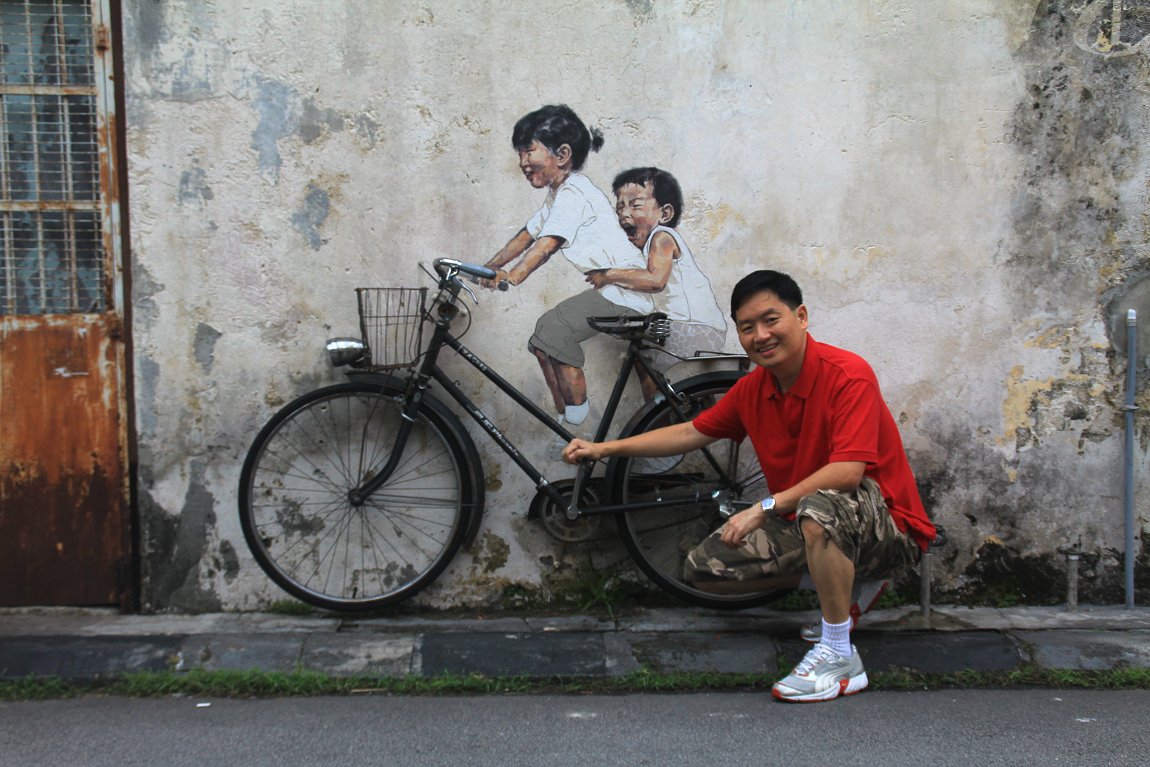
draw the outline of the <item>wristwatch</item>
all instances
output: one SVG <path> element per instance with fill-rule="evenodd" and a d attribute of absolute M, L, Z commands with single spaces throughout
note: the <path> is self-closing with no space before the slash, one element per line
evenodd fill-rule
<path fill-rule="evenodd" d="M 776 503 L 775 498 L 771 495 L 769 495 L 761 500 L 760 505 L 764 512 L 769 512 L 774 510 Z"/>

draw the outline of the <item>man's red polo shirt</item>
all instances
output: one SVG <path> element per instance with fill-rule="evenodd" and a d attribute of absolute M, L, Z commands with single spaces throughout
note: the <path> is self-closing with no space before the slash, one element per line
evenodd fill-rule
<path fill-rule="evenodd" d="M 817 342 L 808 334 L 802 370 L 794 386 L 786 394 L 780 391 L 772 374 L 760 367 L 741 379 L 719 402 L 692 421 L 696 429 L 707 436 L 740 440 L 749 435 L 772 492 L 782 492 L 831 462 L 854 461 L 866 462 L 865 474 L 878 483 L 898 529 L 909 533 L 924 550 L 935 535 L 935 528 L 927 517 L 892 414 L 883 400 L 875 374 L 867 362 L 855 353 Z"/>

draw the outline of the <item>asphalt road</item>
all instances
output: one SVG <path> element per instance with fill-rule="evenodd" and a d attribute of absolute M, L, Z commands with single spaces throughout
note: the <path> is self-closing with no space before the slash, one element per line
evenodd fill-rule
<path fill-rule="evenodd" d="M 423 697 L 364 696 L 254 700 L 177 698 L 135 699 L 96 696 L 52 701 L 0 703 L 0 765 L 126 766 L 131 765 L 389 765 L 466 765 L 470 767 L 521 765 L 829 765 L 1146 765 L 1150 751 L 1150 691 L 959 690 L 910 692 L 871 692 L 827 703 L 807 705 L 777 703 L 761 692 L 676 695 Z"/>

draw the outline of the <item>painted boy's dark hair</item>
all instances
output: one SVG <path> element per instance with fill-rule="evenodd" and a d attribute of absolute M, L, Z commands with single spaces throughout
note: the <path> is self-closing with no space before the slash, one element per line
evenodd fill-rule
<path fill-rule="evenodd" d="M 672 206 L 674 211 L 673 217 L 666 225 L 672 228 L 677 226 L 682 212 L 683 202 L 682 192 L 679 184 L 673 175 L 666 171 L 655 167 L 642 167 L 626 170 L 617 175 L 613 182 L 613 191 L 617 194 L 621 187 L 627 184 L 635 184 L 642 187 L 650 183 L 657 204 L 661 207 L 668 204 Z"/>
<path fill-rule="evenodd" d="M 513 147 L 517 150 L 527 150 L 536 139 L 554 153 L 565 143 L 571 147 L 572 170 L 581 170 L 590 150 L 598 151 L 605 141 L 599 130 L 589 130 L 570 107 L 562 104 L 545 106 L 520 118 L 514 126 L 512 138 Z"/>
<path fill-rule="evenodd" d="M 772 292 L 780 301 L 791 309 L 796 310 L 803 303 L 801 290 L 795 281 L 786 274 L 771 270 L 757 270 L 744 277 L 734 286 L 731 296 L 731 317 L 735 320 L 737 312 L 742 305 L 753 296 L 761 292 Z"/>

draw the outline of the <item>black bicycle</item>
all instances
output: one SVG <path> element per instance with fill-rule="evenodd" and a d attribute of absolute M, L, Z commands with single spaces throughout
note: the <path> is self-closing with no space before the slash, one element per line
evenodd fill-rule
<path fill-rule="evenodd" d="M 460 342 L 472 322 L 459 301 L 463 292 L 476 296 L 460 277 L 492 280 L 496 273 L 485 267 L 442 258 L 434 262 L 437 289 L 428 305 L 428 288 L 361 288 L 356 291 L 363 337 L 332 339 L 326 347 L 334 365 L 351 365 L 348 382 L 310 391 L 279 410 L 255 437 L 242 469 L 238 500 L 243 533 L 257 563 L 275 583 L 300 600 L 325 609 L 353 612 L 377 609 L 410 598 L 433 581 L 478 531 L 484 510 L 485 482 L 481 456 L 458 416 L 444 404 L 439 392 L 456 401 L 534 483 L 538 491 L 529 511 L 556 537 L 577 541 L 584 521 L 611 514 L 629 554 L 647 576 L 666 591 L 692 603 L 713 608 L 740 609 L 765 603 L 784 592 L 716 593 L 716 584 L 686 582 L 681 573 L 684 555 L 729 516 L 766 495 L 764 479 L 748 439 L 740 443 L 725 440 L 673 458 L 611 458 L 600 475 L 593 461 L 576 467 L 574 478 L 547 479 L 438 364 L 441 351 L 448 347 L 565 442 L 575 436 Z M 644 371 L 659 391 L 619 432 L 624 437 L 690 419 L 722 397 L 746 370 L 745 356 L 700 352 L 686 361 L 738 361 L 739 370 L 713 370 L 672 383 L 644 359 L 644 354 L 660 353 L 670 325 L 664 316 L 590 318 L 595 329 L 627 341 L 627 351 L 594 439 L 607 437 L 632 371 Z M 463 314 L 468 322 L 460 334 L 451 331 Z M 423 327 L 433 328 L 423 349 Z"/>

